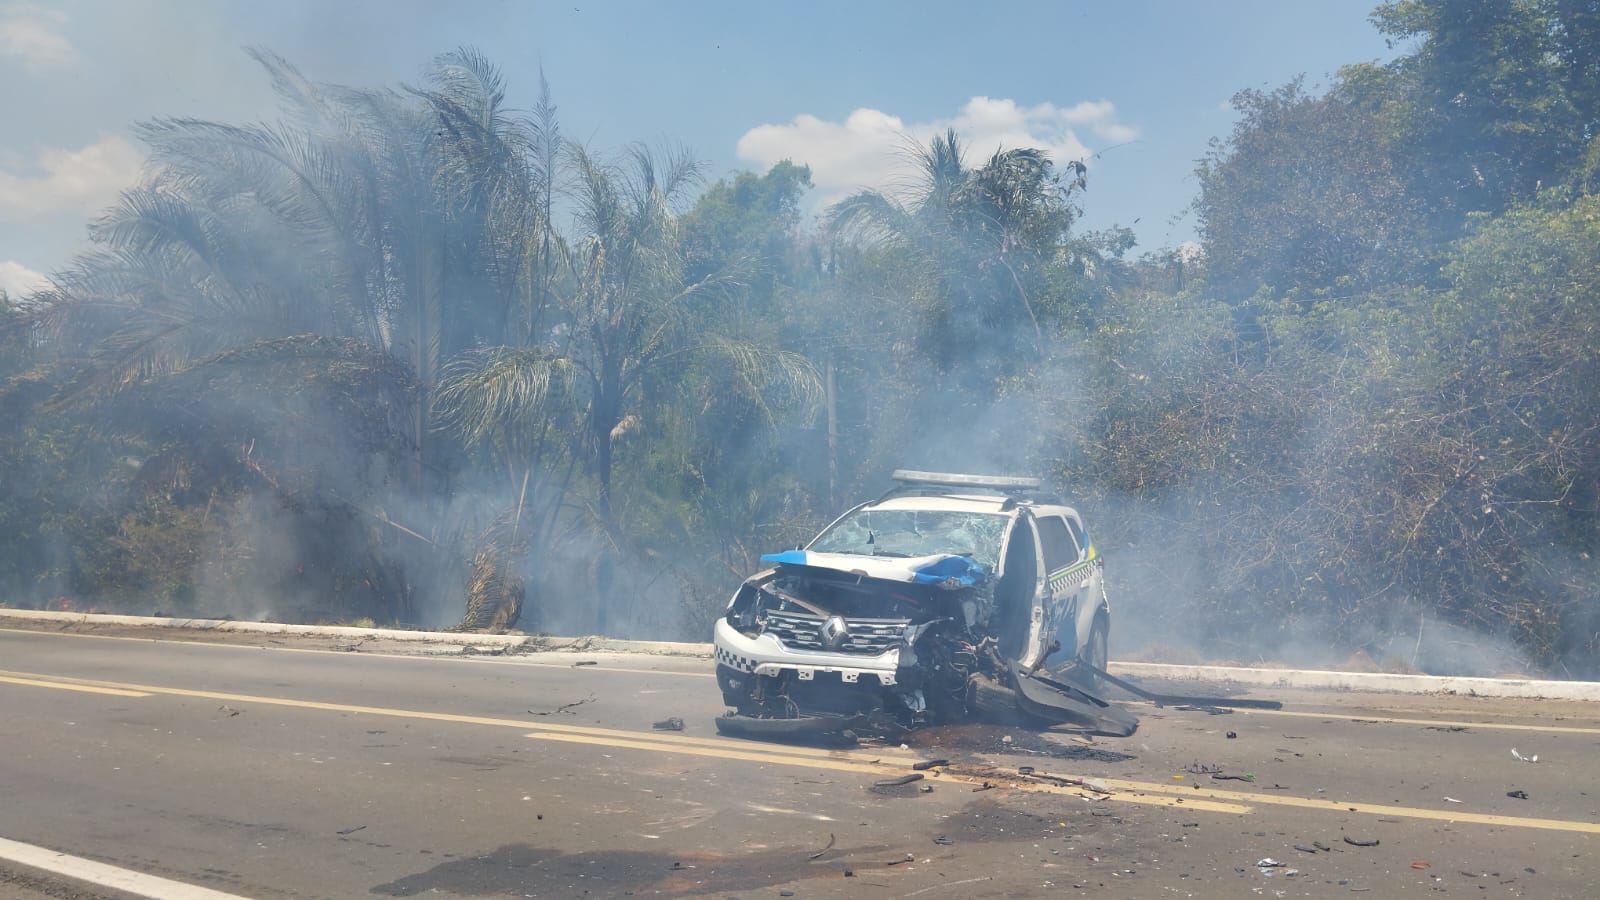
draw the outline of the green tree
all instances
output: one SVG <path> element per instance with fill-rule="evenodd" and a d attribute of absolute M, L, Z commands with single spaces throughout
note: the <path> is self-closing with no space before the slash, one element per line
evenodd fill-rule
<path fill-rule="evenodd" d="M 804 193 L 812 187 L 810 168 L 784 160 L 774 165 L 765 175 L 742 171 L 729 180 L 718 181 L 703 192 L 682 220 L 687 277 L 698 279 L 734 269 L 749 269 L 758 283 L 751 286 L 770 297 L 775 284 L 782 280 L 796 244 L 796 230 L 800 221 L 800 204 Z"/>
<path fill-rule="evenodd" d="M 1207 289 L 1234 303 L 1257 295 L 1273 300 L 1292 293 L 1306 301 L 1332 296 L 1354 297 L 1376 286 L 1416 277 L 1427 254 L 1425 219 L 1396 166 L 1382 120 L 1345 100 L 1337 91 L 1320 97 L 1307 95 L 1298 79 L 1272 92 L 1246 90 L 1232 100 L 1239 117 L 1228 139 L 1215 142 L 1197 169 L 1200 189 L 1194 205 L 1206 258 Z"/>
<path fill-rule="evenodd" d="M 1390 40 L 1414 48 L 1385 65 L 1364 64 L 1341 73 L 1353 99 L 1383 113 L 1395 125 L 1397 148 L 1408 163 L 1406 174 L 1413 193 L 1426 200 L 1435 225 L 1455 235 L 1471 211 L 1499 212 L 1564 179 L 1580 158 L 1600 119 L 1600 99 L 1594 54 L 1599 13 L 1589 0 L 1509 0 L 1485 4 L 1463 0 L 1397 0 L 1379 5 L 1371 19 Z"/>

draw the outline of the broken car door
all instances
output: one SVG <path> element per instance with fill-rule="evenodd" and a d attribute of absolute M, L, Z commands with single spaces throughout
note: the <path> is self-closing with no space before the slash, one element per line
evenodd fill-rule
<path fill-rule="evenodd" d="M 1076 656 L 1083 638 L 1078 622 L 1082 617 L 1078 614 L 1087 602 L 1088 581 L 1081 576 L 1086 572 L 1083 548 L 1075 538 L 1065 518 L 1057 514 L 1045 514 L 1036 518 L 1047 576 L 1046 593 L 1048 597 L 1046 617 L 1047 633 L 1059 640 L 1062 654 L 1067 657 Z"/>
<path fill-rule="evenodd" d="M 998 620 L 996 629 L 1002 655 L 1008 660 L 1014 660 L 1024 669 L 1036 665 L 1042 655 L 1045 614 L 1044 604 L 1046 583 L 1033 516 L 1024 509 L 1014 522 L 1006 541 L 1002 576 L 996 590 Z"/>

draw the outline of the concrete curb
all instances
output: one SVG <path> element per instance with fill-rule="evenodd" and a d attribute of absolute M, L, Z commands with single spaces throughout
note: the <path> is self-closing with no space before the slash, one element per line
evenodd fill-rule
<path fill-rule="evenodd" d="M 7 619 L 89 625 L 115 625 L 156 628 L 174 628 L 206 631 L 378 639 L 425 644 L 441 644 L 457 646 L 514 648 L 540 652 L 553 651 L 623 652 L 710 658 L 712 654 L 710 643 L 635 641 L 596 636 L 571 637 L 521 634 L 495 634 L 292 624 L 226 620 L 94 614 L 0 608 L 0 624 Z"/>
<path fill-rule="evenodd" d="M 1312 670 L 1183 665 L 1135 662 L 1111 662 L 1108 669 L 1116 675 L 1256 687 L 1380 693 L 1445 694 L 1487 697 L 1600 701 L 1600 682 L 1590 682 L 1345 672 Z M 93 614 L 0 608 L 0 624 L 9 619 L 73 624 L 179 628 L 209 631 L 379 639 L 427 644 L 517 649 L 532 652 L 570 651 L 631 653 L 710 659 L 713 647 L 708 643 L 627 640 L 596 636 L 562 637 L 543 635 L 463 633 L 214 620 Z"/>
<path fill-rule="evenodd" d="M 1358 673 L 1317 670 L 1271 669 L 1216 666 L 1175 665 L 1152 663 L 1114 663 L 1109 666 L 1113 674 L 1169 680 L 1236 684 L 1240 686 L 1384 693 L 1427 694 L 1447 694 L 1485 697 L 1600 701 L 1600 683 L 1592 682 L 1372 673 Z"/>

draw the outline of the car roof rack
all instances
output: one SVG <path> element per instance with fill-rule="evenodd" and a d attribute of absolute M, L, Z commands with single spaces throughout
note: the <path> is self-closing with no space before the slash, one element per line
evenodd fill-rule
<path fill-rule="evenodd" d="M 898 469 L 893 471 L 891 478 L 896 484 L 878 500 L 904 496 L 934 496 L 965 492 L 998 495 L 1006 498 L 1008 508 L 1024 500 L 1056 502 L 1056 497 L 1040 494 L 1042 482 L 1040 478 L 1023 476 L 993 476 Z"/>

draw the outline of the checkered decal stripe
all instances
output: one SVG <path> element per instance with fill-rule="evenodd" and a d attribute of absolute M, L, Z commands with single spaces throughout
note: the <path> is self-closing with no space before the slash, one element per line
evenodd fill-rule
<path fill-rule="evenodd" d="M 1074 588 L 1078 587 L 1090 580 L 1095 571 L 1103 566 L 1102 560 L 1095 559 L 1058 572 L 1052 575 L 1049 580 L 1052 587 L 1057 588 L 1067 587 Z"/>
<path fill-rule="evenodd" d="M 717 662 L 743 672 L 753 672 L 757 664 L 756 661 L 734 653 L 720 646 L 715 646 L 715 658 Z"/>

